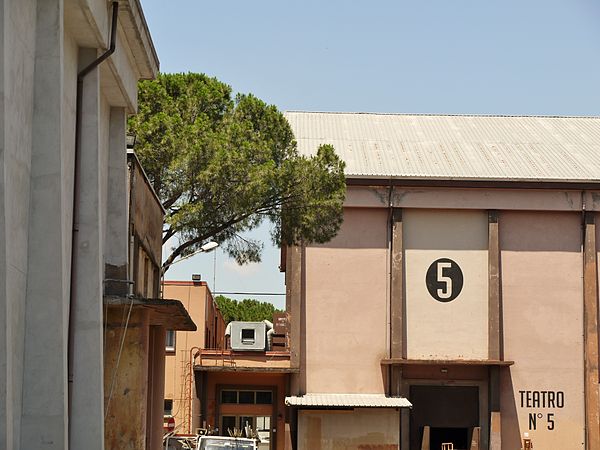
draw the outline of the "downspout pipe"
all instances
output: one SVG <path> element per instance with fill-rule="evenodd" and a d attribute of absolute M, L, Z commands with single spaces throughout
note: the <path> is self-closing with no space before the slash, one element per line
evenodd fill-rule
<path fill-rule="evenodd" d="M 116 46 L 116 34 L 119 2 L 113 0 L 112 5 L 112 16 L 109 48 L 100 56 L 89 64 L 78 73 L 77 80 L 76 107 L 75 138 L 74 166 L 73 189 L 72 222 L 71 274 L 70 281 L 70 289 L 68 335 L 68 410 L 69 417 L 71 417 L 72 407 L 72 399 L 74 343 L 74 320 L 73 315 L 77 297 L 76 287 L 77 247 L 79 224 L 80 175 L 81 132 L 83 93 L 83 83 L 84 77 L 114 53 Z M 69 419 L 69 436 L 71 422 Z"/>

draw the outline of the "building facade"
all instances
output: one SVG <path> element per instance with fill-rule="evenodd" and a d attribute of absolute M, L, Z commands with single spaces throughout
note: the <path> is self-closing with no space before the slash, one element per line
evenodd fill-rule
<path fill-rule="evenodd" d="M 222 316 L 205 281 L 171 281 L 165 280 L 163 284 L 163 293 L 166 298 L 180 299 L 197 326 L 197 331 L 184 331 L 168 330 L 168 337 L 165 347 L 166 354 L 164 384 L 164 415 L 173 417 L 175 421 L 175 432 L 179 434 L 195 434 L 198 428 L 206 427 L 201 418 L 199 397 L 197 392 L 193 366 L 201 350 L 206 348 L 217 349 L 224 349 L 225 329 L 225 324 Z"/>
<path fill-rule="evenodd" d="M 413 450 L 440 449 L 442 443 L 453 443 L 455 448 L 511 450 L 522 448 L 526 439 L 537 449 L 600 449 L 598 382 L 598 222 L 600 191 L 600 119 L 592 118 L 453 116 L 314 113 L 286 112 L 302 154 L 313 154 L 319 144 L 332 144 L 347 165 L 347 192 L 342 229 L 330 243 L 287 249 L 286 266 L 288 306 L 292 319 L 291 359 L 300 371 L 292 375 L 288 400 L 295 449 L 371 448 Z M 413 408 L 343 407 L 331 399 L 333 393 L 349 398 L 362 394 L 407 398 Z"/>
<path fill-rule="evenodd" d="M 138 79 L 155 77 L 159 65 L 139 1 L 71 0 L 5 0 L 0 2 L 2 105 L 0 109 L 0 325 L 0 447 L 10 449 L 32 448 L 61 449 L 71 448 L 104 449 L 104 282 L 127 267 L 129 225 L 123 212 L 126 192 L 126 115 L 136 112 Z"/>
<path fill-rule="evenodd" d="M 164 296 L 180 299 L 198 326 L 198 332 L 176 332 L 167 351 L 165 383 L 165 415 L 175 418 L 175 433 L 180 434 L 195 434 L 204 430 L 224 436 L 229 436 L 229 430 L 243 430 L 247 425 L 257 432 L 261 440 L 259 446 L 260 450 L 271 450 L 291 448 L 289 419 L 285 403 L 291 373 L 295 371 L 291 366 L 289 348 L 286 343 L 288 322 L 284 315 L 274 326 L 275 334 L 270 348 L 266 346 L 254 351 L 231 350 L 230 338 L 226 336 L 226 325 L 206 283 L 201 281 L 163 281 Z M 277 341 L 278 337 L 283 337 L 281 345 Z"/>
<path fill-rule="evenodd" d="M 114 187 L 126 185 L 125 194 L 120 197 L 120 209 L 113 205 L 109 223 L 116 227 L 110 239 L 114 254 L 120 253 L 126 264 L 121 266 L 107 264 L 105 268 L 103 344 L 105 449 L 138 449 L 157 450 L 162 448 L 163 432 L 163 396 L 165 357 L 165 340 L 166 330 L 185 330 L 193 332 L 197 329 L 181 301 L 160 298 L 160 271 L 162 244 L 162 229 L 164 210 L 135 154 L 131 150 L 127 154 L 127 164 L 120 168 L 121 176 L 113 178 Z M 115 224 L 126 225 L 119 228 Z"/>

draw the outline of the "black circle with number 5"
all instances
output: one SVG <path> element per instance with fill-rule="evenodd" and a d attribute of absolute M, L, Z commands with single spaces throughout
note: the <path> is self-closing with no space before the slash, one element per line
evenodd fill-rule
<path fill-rule="evenodd" d="M 433 262 L 429 267 L 426 274 L 426 286 L 431 296 L 436 300 L 442 302 L 449 302 L 457 298 L 462 290 L 463 284 L 463 274 L 459 265 L 454 261 L 448 258 L 440 258 Z"/>

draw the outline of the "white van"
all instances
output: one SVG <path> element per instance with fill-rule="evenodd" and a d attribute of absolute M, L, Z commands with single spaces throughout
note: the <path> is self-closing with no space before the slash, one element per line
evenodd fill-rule
<path fill-rule="evenodd" d="M 196 450 L 257 450 L 256 442 L 254 439 L 230 437 L 212 436 L 201 436 L 198 441 Z"/>

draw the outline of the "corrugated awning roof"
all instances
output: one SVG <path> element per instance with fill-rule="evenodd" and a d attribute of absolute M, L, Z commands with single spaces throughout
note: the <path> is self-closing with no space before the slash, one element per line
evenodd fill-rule
<path fill-rule="evenodd" d="M 403 408 L 412 407 L 412 405 L 406 398 L 400 397 L 388 397 L 383 394 L 336 394 L 324 393 L 322 394 L 313 393 L 300 396 L 285 397 L 285 406 L 321 407 L 338 408 Z"/>
<path fill-rule="evenodd" d="M 298 143 L 299 154 L 314 155 L 321 144 L 333 144 L 338 155 L 346 162 L 346 177 L 351 178 L 393 178 L 414 179 L 561 182 L 600 182 L 600 118 L 594 117 L 485 116 L 299 112 L 286 112 L 285 115 L 293 130 Z"/>

